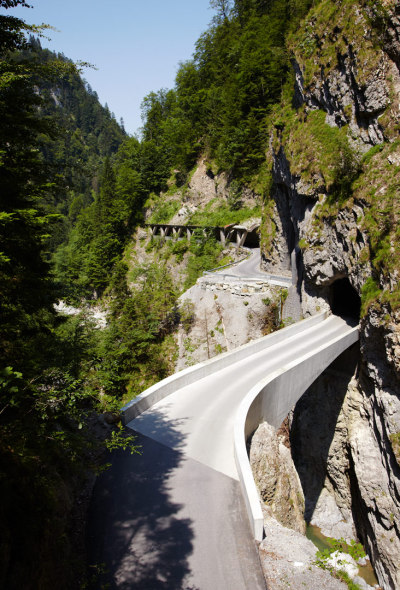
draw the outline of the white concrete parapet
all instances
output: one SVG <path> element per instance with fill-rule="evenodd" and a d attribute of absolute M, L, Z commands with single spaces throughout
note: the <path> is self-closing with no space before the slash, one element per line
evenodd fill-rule
<path fill-rule="evenodd" d="M 359 326 L 352 328 L 344 335 L 339 335 L 321 346 L 271 373 L 253 387 L 240 404 L 235 420 L 234 431 L 234 440 L 235 460 L 252 530 L 256 540 L 261 541 L 263 537 L 263 517 L 259 495 L 252 473 L 248 457 L 246 443 L 249 437 L 264 420 L 277 428 L 306 390 L 315 380 L 341 353 L 358 340 L 359 336 Z"/>
<path fill-rule="evenodd" d="M 253 477 L 246 449 L 246 441 L 261 422 L 267 421 L 277 428 L 301 396 L 313 382 L 341 353 L 359 339 L 359 326 L 349 329 L 343 334 L 328 339 L 326 343 L 312 350 L 268 375 L 254 386 L 245 397 L 239 406 L 234 425 L 234 449 L 236 465 L 248 514 L 255 539 L 261 541 L 263 537 L 263 518 L 259 496 Z M 121 410 L 122 420 L 125 425 L 155 404 L 177 390 L 263 350 L 274 347 L 274 345 L 323 322 L 328 316 L 327 312 L 323 312 L 233 350 L 183 370 L 155 384 L 124 406 Z"/>

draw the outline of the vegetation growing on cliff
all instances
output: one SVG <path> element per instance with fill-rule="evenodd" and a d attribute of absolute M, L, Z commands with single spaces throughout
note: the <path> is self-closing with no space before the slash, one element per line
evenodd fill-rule
<path fill-rule="evenodd" d="M 357 222 L 368 241 L 359 256 L 359 264 L 372 267 L 372 276 L 362 290 L 362 314 L 366 313 L 370 304 L 388 304 L 393 311 L 399 307 L 399 288 L 392 280 L 399 272 L 400 243 L 397 227 L 399 195 L 398 174 L 399 159 L 397 99 L 392 75 L 386 71 L 385 83 L 389 89 L 388 99 L 385 104 L 381 97 L 375 99 L 375 107 L 380 114 L 378 134 L 369 138 L 366 132 L 362 140 L 355 130 L 369 127 L 362 121 L 373 115 L 357 103 L 363 104 L 368 87 L 376 83 L 377 70 L 382 72 L 382 50 L 385 40 L 388 8 L 378 3 L 323 0 L 311 8 L 299 30 L 291 32 L 288 38 L 288 46 L 296 63 L 297 91 L 293 97 L 293 80 L 284 87 L 280 103 L 273 108 L 270 116 L 272 135 L 270 161 L 284 157 L 291 174 L 301 179 L 303 195 L 318 204 L 313 211 L 313 230 L 303 238 L 315 248 L 323 243 L 323 228 L 325 223 L 333 223 L 341 209 L 351 211 L 356 204 L 364 213 Z M 264 227 L 264 243 L 268 249 L 273 242 L 273 227 Z M 350 68 L 353 76 L 348 95 L 342 96 Z M 330 103 L 333 95 L 338 96 L 334 109 Z M 375 144 L 368 152 L 364 142 Z M 266 209 L 272 209 L 267 197 Z"/>
<path fill-rule="evenodd" d="M 260 208 L 243 207 L 240 198 L 243 185 L 250 184 L 263 200 L 262 248 L 270 249 L 277 229 L 272 219 L 272 157 L 284 153 L 292 174 L 303 177 L 305 194 L 321 199 L 315 211 L 315 245 L 322 222 L 330 223 L 340 210 L 361 202 L 365 214 L 358 220 L 369 241 L 360 255 L 360 264 L 371 264 L 372 274 L 363 287 L 363 314 L 371 304 L 388 303 L 392 310 L 400 306 L 399 287 L 392 282 L 399 272 L 399 200 L 400 152 L 394 95 L 380 120 L 384 141 L 362 156 L 351 130 L 352 113 L 350 104 L 329 121 L 321 105 L 306 108 L 297 95 L 293 103 L 294 75 L 290 58 L 296 58 L 306 89 L 315 88 L 322 68 L 326 75 L 345 60 L 351 38 L 357 62 L 354 79 L 363 86 L 373 73 L 384 33 L 385 11 L 378 3 L 323 0 L 238 0 L 212 3 L 218 10 L 210 27 L 199 39 L 192 59 L 179 65 L 174 89 L 150 93 L 143 101 L 143 138 L 127 137 L 108 109 L 102 107 L 71 61 L 41 48 L 38 40 L 24 38 L 39 31 L 17 19 L 0 17 L 0 175 L 1 197 L 0 228 L 1 331 L 0 348 L 3 364 L 0 370 L 0 452 L 5 469 L 0 481 L 7 495 L 0 512 L 4 532 L 0 553 L 4 586 L 22 587 L 26 577 L 45 588 L 60 584 L 57 569 L 35 569 L 37 555 L 18 532 L 25 530 L 27 539 L 37 538 L 37 551 L 48 549 L 52 537 L 61 539 L 50 552 L 61 568 L 75 559 L 66 516 L 72 505 L 73 488 L 84 475 L 78 464 L 89 465 L 92 459 L 91 432 L 86 429 L 93 411 L 116 410 L 126 395 L 132 396 L 173 371 L 176 348 L 172 333 L 182 317 L 175 301 L 182 286 L 189 287 L 203 270 L 223 263 L 221 246 L 200 236 L 162 246 L 155 239 L 145 247 L 158 249 L 158 264 L 126 264 L 132 233 L 143 220 L 143 207 L 157 203 L 151 221 L 168 221 L 177 212 L 199 154 L 207 154 L 211 173 L 226 171 L 232 194 L 225 205 L 217 198 L 191 216 L 190 222 L 201 225 L 224 225 L 260 215 Z M 108 328 L 100 333 L 83 314 L 73 318 L 57 317 L 53 305 L 59 297 L 77 303 L 104 298 L 109 308 Z M 185 259 L 185 276 L 174 282 L 168 264 L 173 258 L 175 264 Z M 29 555 L 26 571 L 16 571 L 15 547 Z M 25 3 L 21 0 L 0 0 L 1 8 Z M 33 515 L 27 526 L 25 518 L 26 509 Z M 55 554 L 64 555 L 65 563 L 57 562 Z M 310 243 L 303 238 L 299 246 L 306 248 Z"/>

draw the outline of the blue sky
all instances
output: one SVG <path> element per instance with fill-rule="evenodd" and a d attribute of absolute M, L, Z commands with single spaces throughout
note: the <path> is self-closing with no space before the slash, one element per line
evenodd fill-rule
<path fill-rule="evenodd" d="M 172 87 L 179 62 L 190 58 L 194 50 L 194 45 L 201 33 L 205 31 L 214 14 L 209 7 L 209 0 L 28 0 L 33 9 L 21 8 L 6 11 L 34 24 L 48 23 L 60 32 L 50 31 L 51 42 L 42 39 L 42 46 L 64 53 L 67 57 L 92 63 L 98 70 L 85 69 L 83 76 L 98 94 L 102 104 L 107 103 L 117 119 L 124 118 L 126 131 L 132 134 L 141 126 L 140 103 L 149 91 Z"/>

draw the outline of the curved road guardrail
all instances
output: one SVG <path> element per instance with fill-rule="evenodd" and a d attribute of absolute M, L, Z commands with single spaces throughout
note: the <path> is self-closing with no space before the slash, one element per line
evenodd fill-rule
<path fill-rule="evenodd" d="M 214 373 L 254 354 L 270 348 L 292 335 L 298 334 L 308 327 L 318 324 L 327 317 L 326 311 L 316 315 L 249 343 L 205 361 L 196 364 L 170 376 L 157 383 L 129 402 L 121 410 L 122 421 L 124 426 L 158 402 L 177 390 L 193 383 L 204 377 Z"/>
<path fill-rule="evenodd" d="M 258 491 L 254 480 L 248 458 L 246 444 L 248 438 L 262 422 L 266 421 L 277 429 L 287 415 L 306 390 L 325 369 L 343 352 L 359 339 L 359 326 L 351 328 L 345 335 L 340 335 L 314 350 L 303 355 L 284 366 L 274 371 L 256 384 L 249 392 L 240 405 L 235 421 L 234 434 L 235 459 L 248 514 L 254 537 L 258 541 L 262 541 L 263 535 L 263 518 Z"/>
<path fill-rule="evenodd" d="M 187 445 L 190 456 L 240 481 L 253 534 L 256 540 L 263 540 L 263 519 L 259 497 L 251 471 L 246 449 L 246 441 L 261 422 L 265 420 L 277 427 L 309 386 L 341 353 L 358 340 L 358 326 L 353 326 L 337 316 L 330 316 L 325 312 L 299 322 L 272 334 L 184 370 L 161 381 L 148 389 L 121 409 L 123 422 L 127 424 L 156 404 L 173 393 L 174 400 L 180 390 L 185 392 L 182 399 L 167 405 L 166 418 L 172 420 L 181 415 L 187 423 L 185 436 L 194 438 Z M 182 405 L 182 413 L 168 414 L 175 402 Z M 246 382 L 246 367 L 249 372 L 250 387 L 238 387 L 238 381 Z M 229 374 L 234 374 L 235 391 L 230 394 Z M 140 428 L 140 418 L 131 425 L 135 429 Z M 152 420 L 150 415 L 143 422 L 146 430 L 146 420 Z M 231 442 L 233 429 L 233 449 Z M 234 458 L 230 464 L 231 453 Z"/>

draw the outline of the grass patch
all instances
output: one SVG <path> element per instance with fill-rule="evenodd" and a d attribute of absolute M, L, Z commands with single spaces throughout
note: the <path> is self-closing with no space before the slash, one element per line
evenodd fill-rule
<path fill-rule="evenodd" d="M 167 201 L 162 201 L 156 205 L 156 208 L 151 215 L 148 221 L 151 223 L 168 223 L 181 207 L 181 202 L 176 200 L 169 200 Z"/>
<path fill-rule="evenodd" d="M 396 458 L 398 464 L 400 465 L 400 432 L 399 432 L 388 435 L 391 442 L 392 448 Z"/>
<path fill-rule="evenodd" d="M 195 212 L 189 219 L 189 223 L 194 225 L 215 226 L 223 227 L 223 226 L 234 223 L 241 223 L 253 217 L 261 217 L 261 208 L 258 206 L 251 208 L 242 207 L 238 209 L 232 208 L 226 203 L 221 204 L 219 199 L 216 198 L 211 201 L 201 210 Z M 236 207 L 234 203 L 232 207 Z"/>
<path fill-rule="evenodd" d="M 373 303 L 378 301 L 382 292 L 375 280 L 371 277 L 369 277 L 363 286 L 361 292 L 361 317 L 365 316 L 369 308 Z"/>

